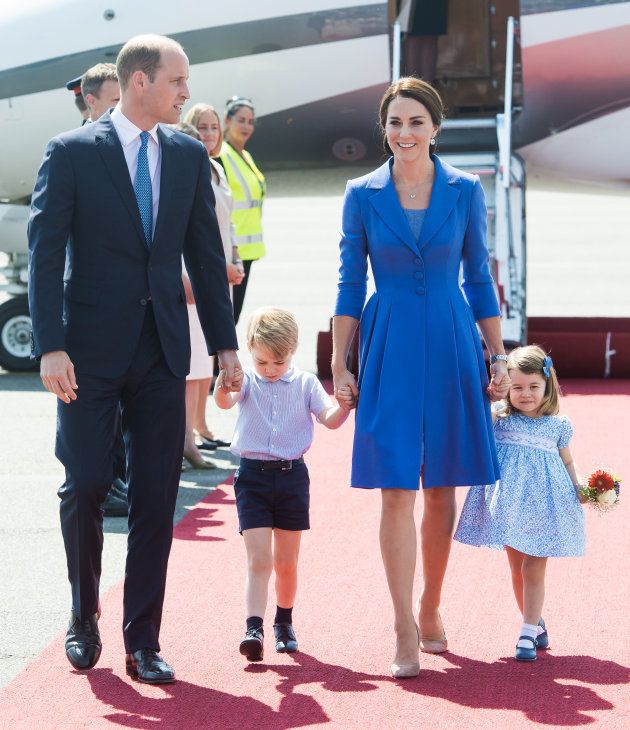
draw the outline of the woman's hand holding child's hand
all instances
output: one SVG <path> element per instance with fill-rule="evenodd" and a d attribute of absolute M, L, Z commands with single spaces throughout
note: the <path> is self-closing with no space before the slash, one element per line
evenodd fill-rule
<path fill-rule="evenodd" d="M 350 410 L 356 406 L 356 399 L 349 385 L 345 385 L 336 391 L 335 396 L 340 406 L 345 410 Z"/>
<path fill-rule="evenodd" d="M 503 362 L 495 362 L 490 368 L 492 377 L 489 385 L 486 391 L 490 400 L 494 402 L 505 399 L 507 396 L 511 383 L 506 364 Z"/>

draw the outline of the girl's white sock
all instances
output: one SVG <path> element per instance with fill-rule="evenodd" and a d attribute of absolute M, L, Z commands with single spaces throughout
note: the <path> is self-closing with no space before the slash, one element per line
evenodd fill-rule
<path fill-rule="evenodd" d="M 533 640 L 537 639 L 539 626 L 526 623 L 523 623 L 521 627 L 519 637 L 529 637 Z M 531 648 L 530 642 L 518 640 L 517 647 L 526 648 Z"/>

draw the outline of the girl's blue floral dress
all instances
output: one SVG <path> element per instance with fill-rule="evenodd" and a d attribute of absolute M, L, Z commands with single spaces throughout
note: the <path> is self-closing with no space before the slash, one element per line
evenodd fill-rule
<path fill-rule="evenodd" d="M 494 428 L 501 478 L 496 484 L 470 487 L 454 538 L 469 545 L 502 548 L 509 546 L 525 554 L 538 557 L 567 556 L 580 556 L 584 554 L 585 538 L 583 510 L 569 476 L 559 454 L 559 449 L 568 446 L 573 430 L 567 416 L 547 416 L 532 418 L 519 414 L 497 417 Z"/>

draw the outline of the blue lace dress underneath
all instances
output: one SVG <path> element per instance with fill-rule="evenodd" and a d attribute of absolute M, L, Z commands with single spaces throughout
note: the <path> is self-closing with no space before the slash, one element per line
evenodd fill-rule
<path fill-rule="evenodd" d="M 404 212 L 415 241 L 417 243 L 419 242 L 422 229 L 426 215 L 427 209 L 416 210 L 404 208 Z"/>
<path fill-rule="evenodd" d="M 501 478 L 496 484 L 470 487 L 455 535 L 456 540 L 470 545 L 502 548 L 509 546 L 525 554 L 540 557 L 565 556 L 582 556 L 585 550 L 585 538 L 583 510 L 558 450 L 568 445 L 573 431 L 567 416 L 547 416 L 532 419 L 519 413 L 496 419 L 494 428 Z"/>

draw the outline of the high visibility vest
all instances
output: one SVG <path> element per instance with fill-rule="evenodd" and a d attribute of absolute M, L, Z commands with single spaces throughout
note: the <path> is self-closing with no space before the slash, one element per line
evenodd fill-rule
<path fill-rule="evenodd" d="M 265 253 L 262 231 L 262 202 L 266 187 L 264 176 L 256 166 L 250 154 L 244 150 L 243 157 L 228 143 L 224 142 L 221 150 L 220 157 L 234 201 L 232 218 L 236 231 L 236 241 L 241 259 L 246 260 L 255 260 L 261 258 Z"/>

